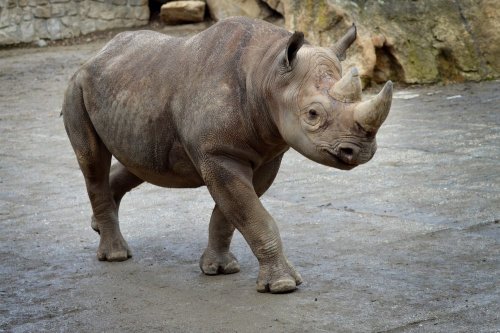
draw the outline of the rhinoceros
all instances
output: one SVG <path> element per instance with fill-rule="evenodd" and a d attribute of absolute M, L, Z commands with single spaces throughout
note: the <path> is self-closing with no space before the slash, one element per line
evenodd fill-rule
<path fill-rule="evenodd" d="M 200 260 L 200 269 L 208 275 L 237 273 L 240 269 L 236 258 L 230 251 L 230 244 L 235 228 L 241 233 L 259 262 L 257 292 L 281 293 L 294 291 L 303 279 L 286 258 L 276 223 L 259 199 L 271 185 L 278 171 L 284 153 L 291 147 L 313 161 L 342 170 L 349 170 L 370 160 L 376 151 L 376 133 L 388 115 L 392 98 L 392 84 L 389 80 L 379 94 L 362 102 L 360 76 L 355 68 L 342 75 L 341 62 L 344 58 L 346 51 L 356 38 L 356 28 L 354 24 L 332 47 L 316 47 L 308 43 L 301 32 L 292 32 L 263 21 L 240 17 L 223 20 L 190 38 L 178 38 L 151 31 L 124 32 L 117 35 L 71 77 L 65 94 L 62 111 L 65 127 L 84 178 L 93 213 L 90 226 L 101 235 L 96 257 L 100 260 L 121 261 L 131 258 L 131 252 L 120 231 L 118 217 L 120 202 L 125 193 L 144 182 L 170 188 L 191 188 L 206 186 L 215 203 L 209 225 L 208 245 Z M 112 155 L 119 161 L 111 166 Z"/>

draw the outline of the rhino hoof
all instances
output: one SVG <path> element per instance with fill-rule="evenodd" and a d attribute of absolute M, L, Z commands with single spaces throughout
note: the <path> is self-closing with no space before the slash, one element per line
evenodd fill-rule
<path fill-rule="evenodd" d="M 121 235 L 116 235 L 116 238 L 112 240 L 111 239 L 105 240 L 101 234 L 101 239 L 97 253 L 98 260 L 103 261 L 124 261 L 132 257 L 132 254 L 126 242 Z"/>
<path fill-rule="evenodd" d="M 230 252 L 225 254 L 219 255 L 211 253 L 205 251 L 200 260 L 200 268 L 204 274 L 209 275 L 227 274 L 231 274 L 236 273 L 240 271 L 240 267 L 238 262 L 234 255 Z"/>
<path fill-rule="evenodd" d="M 258 292 L 264 293 L 268 292 L 276 294 L 293 292 L 303 281 L 300 275 L 288 261 L 285 259 L 273 264 L 269 264 L 261 265 L 260 268 L 259 275 L 256 288 Z"/>
<path fill-rule="evenodd" d="M 120 261 L 124 261 L 132 257 L 132 255 L 129 250 L 123 250 L 121 251 L 116 251 L 109 253 L 103 253 L 98 251 L 97 256 L 98 260 L 101 261 L 108 261 L 112 262 L 114 261 L 118 262 Z"/>
<path fill-rule="evenodd" d="M 269 292 L 272 293 L 276 294 L 285 293 L 289 293 L 294 291 L 297 289 L 297 285 L 300 284 L 295 281 L 295 279 L 290 278 L 288 279 L 281 279 L 272 283 L 263 285 L 265 284 L 257 284 L 257 291 L 263 293 Z"/>

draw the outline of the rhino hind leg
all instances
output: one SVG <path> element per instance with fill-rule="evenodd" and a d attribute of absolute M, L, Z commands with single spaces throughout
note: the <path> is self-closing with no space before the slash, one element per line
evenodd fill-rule
<path fill-rule="evenodd" d="M 109 178 L 110 189 L 111 189 L 113 199 L 115 203 L 117 212 L 119 208 L 121 200 L 125 194 L 145 181 L 136 176 L 127 169 L 124 165 L 119 162 L 115 162 L 111 167 Z M 92 229 L 98 233 L 100 233 L 99 227 L 96 219 L 93 214 L 91 220 L 91 225 Z"/>
<path fill-rule="evenodd" d="M 98 260 L 117 261 L 122 261 L 131 257 L 131 252 L 120 231 L 118 220 L 118 206 L 114 200 L 110 185 L 109 176 L 111 160 L 111 154 L 102 142 L 95 130 L 84 106 L 83 99 L 80 87 L 73 83 L 67 90 L 63 107 L 64 124 L 71 143 L 76 155 L 81 170 L 84 176 L 87 190 L 95 219 L 96 228 L 100 231 L 100 242 L 97 253 Z"/>
<path fill-rule="evenodd" d="M 204 274 L 211 275 L 236 273 L 240 271 L 240 267 L 236 258 L 229 250 L 230 244 L 235 228 L 231 223 L 226 220 L 222 213 L 216 205 L 211 216 L 209 228 L 209 240 L 208 245 L 201 258 L 200 259 L 200 268 Z"/>

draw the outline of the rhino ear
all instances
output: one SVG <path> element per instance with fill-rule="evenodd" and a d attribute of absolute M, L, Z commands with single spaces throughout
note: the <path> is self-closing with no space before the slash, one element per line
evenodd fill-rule
<path fill-rule="evenodd" d="M 356 39 L 357 31 L 355 24 L 353 23 L 352 25 L 346 33 L 341 39 L 336 42 L 332 48 L 335 53 L 339 59 L 340 61 L 345 60 L 346 56 L 346 51 L 350 46 Z"/>
<path fill-rule="evenodd" d="M 288 40 L 285 52 L 284 63 L 285 67 L 290 69 L 292 66 L 292 64 L 296 57 L 297 53 L 304 43 L 304 34 L 301 32 L 294 32 L 292 36 Z"/>

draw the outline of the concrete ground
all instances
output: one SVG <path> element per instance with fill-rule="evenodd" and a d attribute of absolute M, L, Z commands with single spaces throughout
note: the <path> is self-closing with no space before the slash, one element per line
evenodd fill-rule
<path fill-rule="evenodd" d="M 63 93 L 69 76 L 101 46 L 101 43 L 41 49 L 13 49 L 0 52 L 0 332 L 421 332 L 500 332 L 500 227 L 500 81 L 404 89 L 397 88 L 390 116 L 378 134 L 379 150 L 372 161 L 347 173 L 318 165 L 291 151 L 287 154 L 277 179 L 262 201 L 278 222 L 287 254 L 306 282 L 294 293 L 282 295 L 259 294 L 255 290 L 258 263 L 240 235 L 236 235 L 232 248 L 242 264 L 240 274 L 212 277 L 201 275 L 197 262 L 206 244 L 208 222 L 213 203 L 206 189 L 173 190 L 143 185 L 123 198 L 121 209 L 121 229 L 135 255 L 130 261 L 119 263 L 99 262 L 95 256 L 99 236 L 90 229 L 91 212 L 82 177 L 59 116 Z"/>

